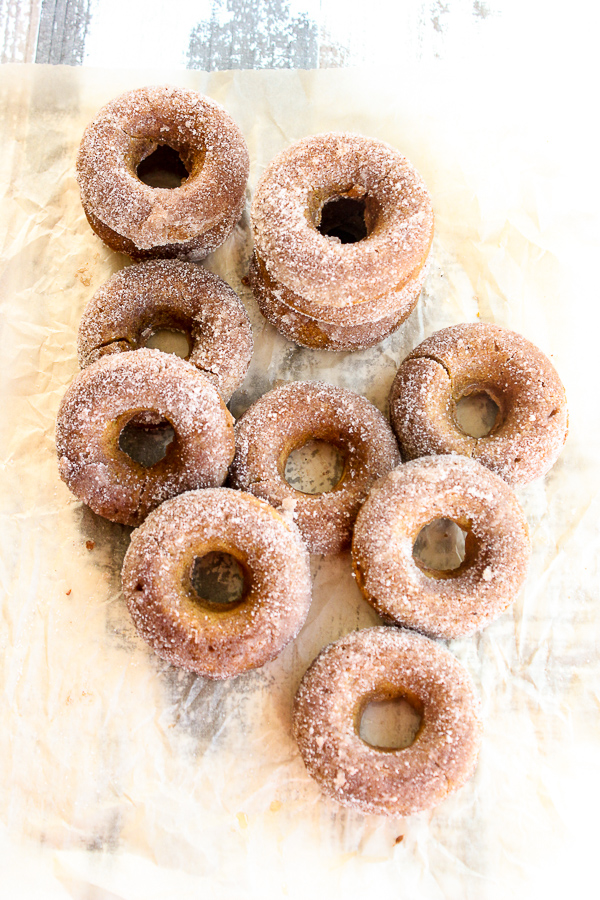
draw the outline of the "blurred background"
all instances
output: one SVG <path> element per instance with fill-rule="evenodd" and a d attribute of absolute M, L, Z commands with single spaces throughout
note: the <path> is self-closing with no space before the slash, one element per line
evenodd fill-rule
<path fill-rule="evenodd" d="M 598 16 L 596 4 L 580 0 L 562 7 L 533 0 L 376 0 L 366 3 L 349 0 L 179 0 L 166 6 L 154 0 L 126 2 L 122 0 L 1 0 L 0 21 L 2 61 L 111 67 L 181 67 L 206 70 L 269 68 L 329 68 L 430 60 L 479 64 L 490 71 L 522 65 L 524 58 L 554 60 L 553 68 L 564 66 L 572 48 L 575 60 L 580 60 L 587 43 L 591 50 Z M 473 69 L 474 78 L 481 77 L 481 70 Z"/>

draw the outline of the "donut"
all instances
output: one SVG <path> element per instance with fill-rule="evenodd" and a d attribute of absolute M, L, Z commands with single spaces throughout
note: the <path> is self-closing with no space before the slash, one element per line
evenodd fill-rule
<path fill-rule="evenodd" d="M 281 287 L 276 288 L 254 255 L 250 265 L 249 282 L 262 315 L 284 336 L 295 343 L 308 348 L 335 351 L 352 351 L 366 349 L 377 344 L 398 328 L 416 304 L 420 296 L 426 276 L 426 266 L 411 277 L 401 290 L 385 296 L 383 303 L 378 297 L 374 302 L 366 302 L 355 308 L 344 308 L 327 312 L 329 321 L 309 316 L 286 303 L 285 299 L 293 300 L 292 293 Z"/>
<path fill-rule="evenodd" d="M 499 475 L 511 485 L 523 485 L 547 473 L 558 457 L 566 439 L 568 428 L 568 412 L 564 387 L 551 362 L 536 346 L 518 334 L 496 325 L 477 323 L 456 325 L 433 334 L 414 349 L 400 366 L 390 391 L 390 412 L 392 424 L 405 458 L 410 459 L 426 455 L 457 453 L 472 457 Z M 465 433 L 457 422 L 457 406 L 461 398 L 480 395 L 490 397 L 498 409 L 495 424 L 489 433 L 477 438 Z"/>
<path fill-rule="evenodd" d="M 248 494 L 223 487 L 184 493 L 168 501 L 149 515 L 141 526 L 133 532 L 122 570 L 123 589 L 128 607 L 138 631 L 160 657 L 173 664 L 213 679 L 225 679 L 263 665 L 276 656 L 298 633 L 307 615 L 311 598 L 311 579 L 308 553 L 296 528 L 266 503 Z M 245 574 L 245 590 L 239 601 L 231 604 L 216 604 L 198 597 L 192 586 L 192 568 L 195 560 L 212 552 L 226 553 L 236 559 Z"/>
<path fill-rule="evenodd" d="M 272 161 L 260 180 L 252 203 L 251 216 L 255 248 L 249 276 L 257 299 L 273 295 L 298 312 L 322 322 L 343 327 L 361 325 L 388 317 L 399 323 L 409 315 L 419 295 L 402 290 L 425 266 L 433 235 L 433 213 L 427 188 L 414 168 L 398 151 L 383 142 L 353 134 L 319 134 L 296 142 Z"/>
<path fill-rule="evenodd" d="M 195 368 L 176 356 L 145 348 L 135 352 L 105 356 L 81 371 L 70 385 L 59 408 L 56 430 L 56 442 L 60 475 L 73 493 L 96 513 L 112 521 L 134 526 L 139 524 L 151 510 L 170 497 L 191 489 L 219 486 L 223 483 L 234 455 L 234 437 L 233 420 L 216 388 Z M 137 462 L 120 447 L 121 433 L 130 422 L 153 425 L 164 420 L 173 428 L 174 437 L 163 458 L 149 468 Z"/>
<path fill-rule="evenodd" d="M 475 461 L 463 456 L 422 457 L 404 464 L 390 473 L 373 488 L 358 515 L 353 533 L 352 550 L 354 574 L 363 595 L 385 620 L 400 624 L 438 638 L 453 638 L 478 631 L 495 619 L 513 603 L 526 576 L 530 552 L 530 545 L 526 520 L 512 490 L 503 479 Z M 423 527 L 439 520 L 454 522 L 466 533 L 464 560 L 455 568 L 440 570 L 428 568 L 413 555 L 415 542 Z"/>
<path fill-rule="evenodd" d="M 231 485 L 265 499 L 276 508 L 292 511 L 294 519 L 311 553 L 333 554 L 349 546 L 354 520 L 374 481 L 394 468 L 399 462 L 398 450 L 391 428 L 381 413 L 363 397 L 349 390 L 318 382 L 293 382 L 281 386 L 264 395 L 243 414 L 236 424 L 236 454 L 231 470 Z M 293 488 L 285 479 L 285 467 L 290 453 L 313 440 L 323 441 L 336 447 L 342 455 L 344 464 L 341 479 L 331 491 L 318 494 L 307 494 Z"/>
<path fill-rule="evenodd" d="M 306 768 L 325 794 L 344 805 L 367 813 L 392 816 L 408 816 L 433 807 L 464 785 L 474 772 L 482 736 L 478 698 L 469 674 L 450 652 L 432 640 L 404 629 L 377 627 L 353 632 L 325 648 L 305 673 L 294 702 L 293 732 Z M 375 748 L 360 737 L 361 714 L 370 702 L 397 698 L 406 699 L 421 716 L 421 724 L 413 744 L 401 749 Z"/>
<path fill-rule="evenodd" d="M 186 359 L 195 366 L 215 385 L 226 402 L 243 381 L 251 359 L 253 347 L 252 331 L 245 309 L 235 292 L 220 278 L 200 266 L 176 260 L 154 260 L 127 267 L 116 273 L 98 290 L 85 309 L 80 324 L 78 336 L 78 358 L 82 369 L 104 355 L 140 349 L 156 329 L 166 328 L 184 332 L 190 341 L 190 351 Z"/>
<path fill-rule="evenodd" d="M 351 307 L 398 290 L 422 267 L 430 249 L 433 232 L 433 215 L 430 197 L 421 178 L 413 167 L 397 150 L 380 141 L 349 133 L 330 133 L 304 138 L 277 156 L 266 169 L 257 187 L 251 211 L 256 254 L 272 278 L 296 294 L 300 310 L 311 316 L 318 310 Z M 339 201 L 354 210 L 362 209 L 366 236 L 347 243 L 319 232 L 329 204 L 341 205 Z"/>
<path fill-rule="evenodd" d="M 215 102 L 194 91 L 165 86 L 141 88 L 126 92 L 102 108 L 84 132 L 77 159 L 77 175 L 83 207 L 91 227 L 109 247 L 137 259 L 152 257 L 174 257 L 199 260 L 222 244 L 240 218 L 245 203 L 245 188 L 249 170 L 248 152 L 242 134 L 227 112 Z M 178 188 L 152 187 L 138 177 L 139 165 L 158 149 L 169 148 L 187 174 Z"/>

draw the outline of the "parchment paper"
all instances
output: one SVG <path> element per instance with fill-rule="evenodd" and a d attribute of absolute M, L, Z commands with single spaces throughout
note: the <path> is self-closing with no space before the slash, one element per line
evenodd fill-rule
<path fill-rule="evenodd" d="M 434 70 L 414 72 L 110 72 L 35 66 L 0 69 L 3 122 L 2 156 L 2 464 L 0 673 L 0 856 L 7 898 L 224 898 L 387 897 L 480 900 L 588 894 L 595 865 L 600 776 L 598 562 L 599 485 L 596 379 L 598 195 L 591 127 L 583 115 L 584 99 L 555 94 L 551 85 L 533 102 L 515 83 L 485 92 L 469 72 L 440 80 Z M 478 636 L 449 643 L 482 692 L 485 735 L 477 774 L 464 789 L 432 812 L 401 821 L 360 815 L 323 798 L 306 773 L 290 733 L 291 700 L 304 670 L 322 647 L 352 629 L 379 623 L 352 581 L 349 555 L 313 559 L 314 600 L 300 637 L 265 668 L 225 683 L 214 683 L 161 663 L 135 633 L 121 595 L 119 573 L 130 530 L 99 519 L 72 497 L 57 475 L 53 434 L 57 405 L 76 371 L 75 340 L 82 309 L 99 285 L 129 261 L 105 248 L 91 232 L 80 207 L 73 162 L 83 128 L 100 106 L 126 88 L 151 83 L 173 83 L 201 90 L 225 105 L 245 133 L 252 161 L 249 197 L 264 166 L 280 149 L 307 133 L 347 129 L 388 140 L 412 160 L 431 189 L 437 218 L 432 263 L 421 302 L 406 324 L 377 348 L 351 355 L 309 351 L 289 343 L 262 319 L 242 280 L 252 248 L 246 216 L 226 245 L 205 262 L 240 293 L 252 319 L 257 348 L 248 378 L 231 403 L 235 416 L 278 381 L 318 378 L 360 391 L 384 411 L 396 367 L 412 347 L 441 326 L 479 319 L 511 327 L 534 341 L 551 357 L 567 388 L 571 414 L 571 437 L 550 475 L 518 492 L 532 532 L 533 554 L 527 585 L 513 608 Z"/>

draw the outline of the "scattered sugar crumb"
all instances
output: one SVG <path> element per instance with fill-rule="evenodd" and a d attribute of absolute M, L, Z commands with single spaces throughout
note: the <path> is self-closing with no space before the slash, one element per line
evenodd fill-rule
<path fill-rule="evenodd" d="M 338 770 L 334 783 L 336 787 L 343 787 L 346 782 L 346 777 L 344 773 L 340 770 Z"/>
<path fill-rule="evenodd" d="M 291 524 L 294 522 L 296 506 L 297 506 L 297 500 L 293 498 L 284 498 L 280 508 L 280 512 L 282 516 L 285 520 Z"/>

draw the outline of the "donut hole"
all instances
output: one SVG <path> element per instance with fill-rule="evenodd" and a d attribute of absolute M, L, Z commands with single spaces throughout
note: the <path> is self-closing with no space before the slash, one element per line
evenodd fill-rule
<path fill-rule="evenodd" d="M 179 152 L 167 144 L 159 144 L 154 151 L 140 161 L 137 166 L 136 173 L 139 180 L 150 187 L 172 189 L 180 187 L 190 174 Z"/>
<path fill-rule="evenodd" d="M 345 196 L 334 196 L 327 200 L 322 206 L 317 230 L 325 237 L 336 239 L 343 244 L 354 243 L 364 239 L 370 232 L 367 222 L 367 198 L 357 198 Z"/>
<path fill-rule="evenodd" d="M 192 342 L 190 336 L 185 330 L 177 328 L 169 328 L 165 327 L 152 330 L 147 338 L 143 341 L 142 346 L 152 349 L 157 349 L 167 353 L 171 353 L 184 359 L 189 358 L 192 346 Z"/>
<path fill-rule="evenodd" d="M 390 751 L 407 748 L 414 743 L 422 723 L 422 712 L 407 699 L 403 696 L 382 699 L 378 698 L 369 700 L 362 708 L 358 728 L 358 734 L 363 742 L 376 749 Z"/>
<path fill-rule="evenodd" d="M 485 437 L 497 428 L 501 421 L 501 409 L 499 404 L 486 390 L 476 389 L 465 394 L 455 403 L 454 416 L 456 422 L 461 431 L 468 436 L 475 438 Z"/>
<path fill-rule="evenodd" d="M 130 419 L 120 431 L 118 442 L 119 449 L 125 453 L 131 460 L 145 468 L 151 468 L 165 458 L 171 444 L 175 437 L 175 431 L 170 422 L 155 412 L 148 410 L 137 413 Z"/>
<path fill-rule="evenodd" d="M 212 551 L 194 558 L 189 574 L 189 586 L 194 600 L 204 608 L 213 611 L 220 609 L 228 610 L 236 608 L 244 601 L 247 593 L 247 577 L 244 567 L 236 558 L 226 552 L 218 551 Z"/>
<path fill-rule="evenodd" d="M 453 577 L 457 575 L 470 564 L 475 554 L 475 539 L 467 523 L 462 525 L 451 519 L 443 517 L 430 521 L 419 531 L 413 545 L 412 557 L 417 566 L 427 575 L 438 578 Z"/>
<path fill-rule="evenodd" d="M 301 493 L 314 495 L 333 491 L 342 480 L 345 464 L 345 456 L 337 446 L 321 440 L 310 440 L 292 451 L 287 458 L 284 469 L 284 477 L 288 484 Z"/>

